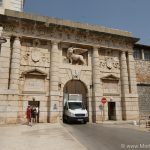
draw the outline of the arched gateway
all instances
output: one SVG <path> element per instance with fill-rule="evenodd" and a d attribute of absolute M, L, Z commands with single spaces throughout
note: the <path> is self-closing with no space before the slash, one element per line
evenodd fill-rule
<path fill-rule="evenodd" d="M 70 94 L 81 94 L 82 96 L 82 100 L 84 104 L 86 109 L 88 110 L 88 100 L 87 93 L 88 91 L 85 84 L 81 81 L 79 80 L 71 80 L 67 82 L 64 87 L 63 90 L 64 95 L 63 96 L 63 106 L 64 104 L 65 95 Z"/>
<path fill-rule="evenodd" d="M 135 62 L 133 56 L 133 49 L 135 42 L 139 40 L 133 36 L 132 33 L 124 31 L 104 28 L 100 26 L 96 26 L 51 18 L 46 18 L 41 16 L 37 16 L 6 10 L 4 15 L 0 15 L 1 27 L 0 34 L 7 39 L 6 43 L 1 44 L 0 68 L 1 72 L 0 77 L 0 108 L 4 110 L 0 112 L 0 123 L 15 123 L 27 121 L 24 116 L 28 104 L 32 105 L 30 101 L 38 101 L 37 105 L 40 111 L 39 118 L 40 122 L 48 122 L 53 123 L 58 122 L 61 118 L 64 103 L 63 101 L 65 93 L 76 94 L 81 94 L 84 103 L 88 111 L 89 121 L 98 123 L 104 120 L 137 120 L 139 117 L 139 110 L 137 86 Z M 103 107 L 101 100 L 104 96 L 107 100 L 107 103 Z M 33 23 L 35 17 L 36 19 L 36 27 Z M 47 26 L 44 22 L 48 22 Z M 32 21 L 27 21 L 32 18 Z"/>

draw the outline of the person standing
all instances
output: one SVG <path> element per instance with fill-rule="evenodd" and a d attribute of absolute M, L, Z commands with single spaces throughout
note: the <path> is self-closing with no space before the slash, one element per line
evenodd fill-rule
<path fill-rule="evenodd" d="M 39 109 L 36 105 L 36 123 L 39 123 Z"/>
<path fill-rule="evenodd" d="M 37 108 L 33 107 L 31 109 L 31 124 L 35 123 L 36 121 L 36 109 Z"/>
<path fill-rule="evenodd" d="M 31 121 L 31 108 L 29 104 L 26 111 L 27 124 L 30 125 Z"/>

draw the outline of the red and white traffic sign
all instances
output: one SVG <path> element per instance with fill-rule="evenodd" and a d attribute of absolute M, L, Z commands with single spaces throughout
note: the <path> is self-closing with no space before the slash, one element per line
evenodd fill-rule
<path fill-rule="evenodd" d="M 101 103 L 105 104 L 107 101 L 107 100 L 104 96 L 101 100 Z"/>

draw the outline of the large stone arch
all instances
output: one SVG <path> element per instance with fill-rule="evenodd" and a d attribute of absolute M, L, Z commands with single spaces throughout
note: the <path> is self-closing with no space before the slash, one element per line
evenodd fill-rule
<path fill-rule="evenodd" d="M 82 94 L 83 98 L 83 101 L 87 109 L 88 107 L 87 97 L 88 89 L 85 83 L 80 80 L 70 80 L 64 85 L 63 89 L 63 93 L 76 94 Z"/>
<path fill-rule="evenodd" d="M 87 110 L 89 110 L 89 105 L 88 92 L 88 88 L 87 86 L 83 81 L 79 80 L 68 80 L 63 87 L 63 96 L 62 105 L 64 105 L 64 95 L 65 93 L 72 94 L 82 94 L 82 96 L 83 102 Z"/>
<path fill-rule="evenodd" d="M 60 97 L 59 101 L 60 101 L 59 105 L 60 115 L 60 119 L 62 118 L 63 106 L 63 101 L 64 97 L 63 97 L 64 95 L 63 90 L 65 86 L 70 80 L 74 80 L 79 81 L 83 83 L 85 87 L 87 92 L 86 93 L 86 97 L 88 109 L 89 117 L 89 121 L 92 122 L 92 83 L 91 74 L 88 73 L 88 75 L 86 71 L 81 71 L 81 73 L 79 77 L 79 79 L 73 79 L 71 70 L 69 69 L 65 69 L 67 70 L 63 70 L 64 74 L 60 76 L 59 86 L 60 90 Z M 89 71 L 88 69 L 87 71 Z"/>

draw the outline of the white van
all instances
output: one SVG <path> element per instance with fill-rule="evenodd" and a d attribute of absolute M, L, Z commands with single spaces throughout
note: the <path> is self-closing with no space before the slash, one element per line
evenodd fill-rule
<path fill-rule="evenodd" d="M 82 95 L 80 94 L 67 94 L 69 95 L 65 95 L 64 102 L 63 120 L 65 122 L 71 123 L 71 122 L 75 121 L 79 121 L 84 123 L 88 122 L 88 114 L 87 110 L 86 110 L 82 100 Z"/>

